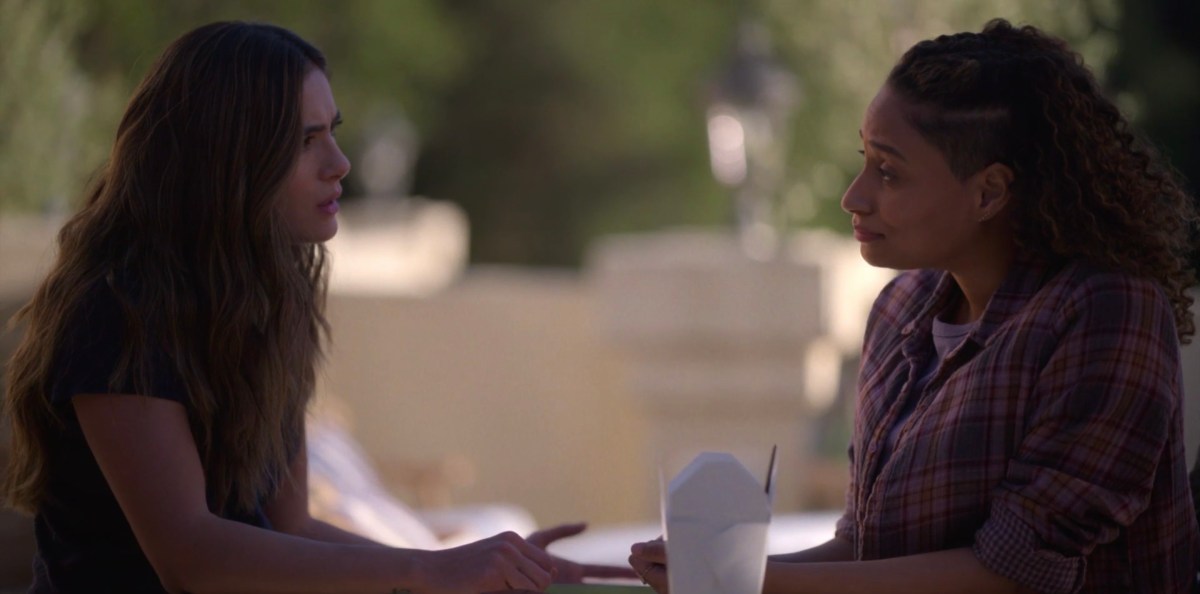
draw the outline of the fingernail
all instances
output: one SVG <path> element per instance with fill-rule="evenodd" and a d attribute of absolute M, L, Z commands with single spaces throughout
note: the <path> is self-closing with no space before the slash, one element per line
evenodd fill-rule
<path fill-rule="evenodd" d="M 631 552 L 636 555 L 640 555 L 643 551 L 646 546 L 642 543 L 635 543 L 631 548 Z"/>

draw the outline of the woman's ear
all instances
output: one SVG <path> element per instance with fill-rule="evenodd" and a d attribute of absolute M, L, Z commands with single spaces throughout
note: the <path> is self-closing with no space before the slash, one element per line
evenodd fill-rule
<path fill-rule="evenodd" d="M 1010 167 L 1001 163 L 992 163 L 976 174 L 977 185 L 976 218 L 980 223 L 990 220 L 1002 211 L 1008 204 L 1011 196 L 1011 185 L 1014 178 L 1014 172 Z"/>

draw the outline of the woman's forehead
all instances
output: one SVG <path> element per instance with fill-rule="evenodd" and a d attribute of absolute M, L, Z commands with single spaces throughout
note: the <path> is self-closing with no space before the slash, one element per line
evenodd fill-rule
<path fill-rule="evenodd" d="M 337 113 L 337 109 L 328 80 L 324 72 L 314 67 L 305 77 L 302 89 L 301 105 L 302 117 L 306 124 L 322 122 L 327 123 L 332 120 Z"/>
<path fill-rule="evenodd" d="M 903 138 L 909 132 L 916 132 L 905 119 L 900 97 L 885 84 L 878 92 L 865 110 L 860 130 L 864 140 L 876 139 L 881 141 L 894 140 L 898 137 Z"/>
<path fill-rule="evenodd" d="M 908 117 L 913 109 L 912 104 L 888 86 L 884 85 L 871 102 L 865 111 L 860 130 L 864 142 L 872 146 L 883 145 L 893 148 L 902 153 L 905 158 L 910 159 L 933 156 L 929 153 L 940 153 L 913 125 Z"/>

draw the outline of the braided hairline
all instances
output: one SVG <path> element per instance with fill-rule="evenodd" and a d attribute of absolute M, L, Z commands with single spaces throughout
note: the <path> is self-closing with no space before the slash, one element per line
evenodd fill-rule
<path fill-rule="evenodd" d="M 1159 159 L 1152 146 L 1136 137 L 1119 111 L 1102 93 L 1080 57 L 1061 41 L 1044 35 L 1032 27 L 1014 28 L 1002 21 L 992 21 L 981 34 L 959 34 L 917 44 L 899 61 L 888 82 L 914 104 L 907 117 L 918 131 L 945 154 L 956 175 L 963 178 L 994 162 L 1003 162 L 1015 170 L 1013 189 L 1017 245 L 1027 257 L 1052 261 L 1075 259 L 1156 280 L 1171 300 L 1179 339 L 1187 343 L 1195 331 L 1187 290 L 1196 279 L 1188 258 L 1193 247 L 1190 231 L 1199 221 L 1193 201 L 1185 194 L 1174 172 Z"/>

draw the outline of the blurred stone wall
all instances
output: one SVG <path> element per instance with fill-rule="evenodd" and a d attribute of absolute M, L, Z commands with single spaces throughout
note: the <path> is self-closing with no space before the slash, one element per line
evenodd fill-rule
<path fill-rule="evenodd" d="M 640 489 L 630 488 L 657 479 L 641 475 L 645 425 L 622 383 L 622 371 L 609 348 L 598 337 L 592 297 L 574 274 L 505 268 L 473 270 L 458 283 L 431 299 L 331 294 L 327 313 L 334 332 L 320 399 L 333 397 L 345 405 L 355 434 L 385 474 L 392 468 L 453 457 L 471 461 L 472 482 L 453 491 L 453 503 L 508 502 L 530 509 L 540 523 L 579 520 L 601 523 L 639 519 L 658 506 Z"/>

